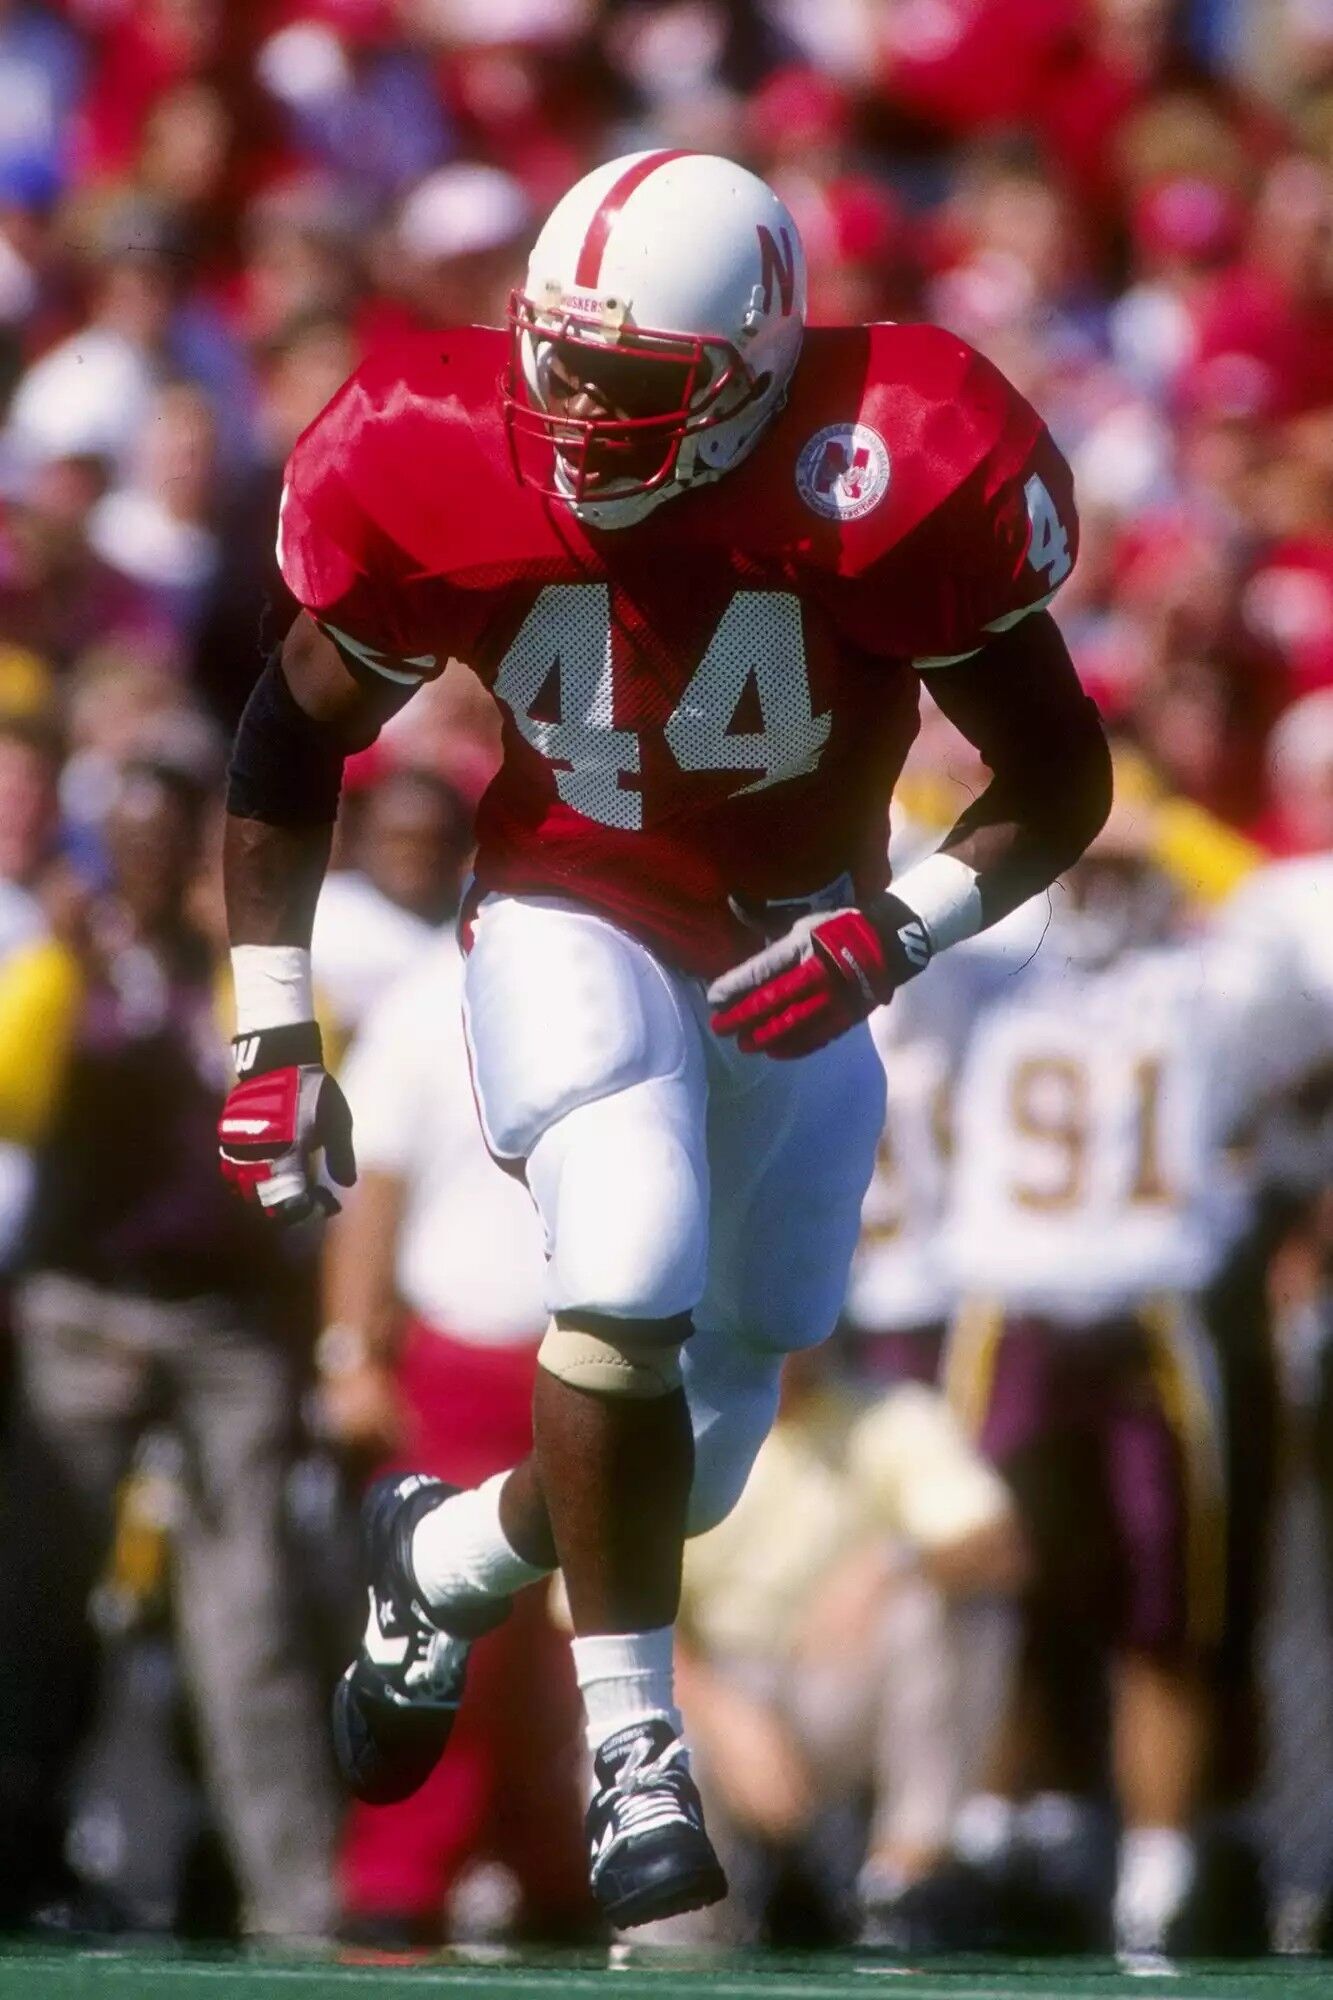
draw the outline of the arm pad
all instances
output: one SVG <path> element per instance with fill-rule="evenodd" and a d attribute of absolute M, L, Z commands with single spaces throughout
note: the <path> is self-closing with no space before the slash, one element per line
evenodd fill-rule
<path fill-rule="evenodd" d="M 343 742 L 335 728 L 312 719 L 295 700 L 276 654 L 256 682 L 242 715 L 233 746 L 228 775 L 227 810 L 231 816 L 291 827 L 327 825 L 336 819 L 345 753 Z"/>

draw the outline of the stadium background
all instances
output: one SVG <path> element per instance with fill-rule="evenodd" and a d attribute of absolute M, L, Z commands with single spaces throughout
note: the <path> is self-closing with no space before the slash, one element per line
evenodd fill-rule
<path fill-rule="evenodd" d="M 71 985 L 116 958 L 105 915 L 132 858 L 108 831 L 127 779 L 142 783 L 148 837 L 189 858 L 199 815 L 203 860 L 181 892 L 215 965 L 222 963 L 216 849 L 224 745 L 252 680 L 291 615 L 271 552 L 282 464 L 293 440 L 367 348 L 407 328 L 498 318 L 542 210 L 587 166 L 644 144 L 684 144 L 736 155 L 772 178 L 795 210 L 809 248 L 813 319 L 934 318 L 983 347 L 1045 413 L 1078 478 L 1085 545 L 1058 616 L 1201 922 L 1267 860 L 1333 848 L 1333 12 L 1324 0 L 330 0 L 2 0 L 0 41 L 0 974 L 35 961 L 48 987 L 0 991 L 3 1226 L 7 1291 L 68 1223 L 59 1156 L 83 1143 L 62 1111 Z M 72 1934 L 124 1927 L 224 1937 L 236 1913 L 174 1631 L 171 1548 L 195 1443 L 164 1392 L 192 1330 L 164 1326 L 108 1562 L 91 1582 L 88 1656 L 51 1658 L 47 1716 L 0 1677 L 0 1915 Z M 1285 1225 L 1264 1277 L 1284 1412 L 1273 1578 L 1259 1643 L 1273 1715 L 1258 1816 L 1281 1943 L 1309 1946 L 1333 1863 L 1333 1729 L 1316 1394 L 1327 1324 L 1328 1204 L 1311 1193 Z M 350 775 L 340 858 L 347 879 L 322 952 L 329 1019 L 346 1041 L 438 923 L 431 869 L 449 871 L 496 752 L 487 703 L 455 676 L 423 696 Z M 315 1245 L 284 1256 L 232 1239 L 201 1195 L 198 1256 L 227 1262 L 232 1295 L 282 1297 L 282 1355 L 299 1363 L 280 1452 L 285 1526 L 302 1551 L 302 1629 L 326 1671 L 356 1625 L 347 1507 L 381 1418 L 321 1392 L 308 1357 L 322 1316 Z M 35 1527 L 24 1453 L 24 1369 L 8 1374 L 5 1651 L 33 1650 L 67 1544 Z M 946 821 L 969 774 L 946 730 L 928 726 L 911 768 L 907 800 L 925 824 Z M 186 1184 L 213 1171 L 185 1085 L 179 1119 L 159 1105 Z M 42 1730 L 82 1743 L 64 1789 L 32 1817 L 31 1774 L 51 1752 Z M 134 1175 L 145 1140 L 128 1084 L 100 1173 Z M 99 1284 L 133 1301 L 142 1245 L 100 1244 Z M 191 1643 L 228 1658 L 244 1590 Z M 307 1823 L 335 1810 L 324 1795 L 292 1806 Z"/>

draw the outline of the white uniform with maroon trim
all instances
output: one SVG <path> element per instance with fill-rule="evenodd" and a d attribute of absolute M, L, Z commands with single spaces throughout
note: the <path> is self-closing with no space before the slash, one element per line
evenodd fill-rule
<path fill-rule="evenodd" d="M 1054 932 L 1032 966 L 978 1023 L 958 1084 L 951 1204 L 944 1246 L 955 1281 L 967 1294 L 1076 1328 L 1131 1313 L 1149 1296 L 1196 1294 L 1213 1279 L 1247 1219 L 1253 1187 L 1251 1164 L 1230 1152 L 1264 1102 L 1333 1048 L 1333 1015 L 1312 1001 L 1281 958 L 1229 941 L 1171 943 L 1128 951 L 1103 970 L 1081 971 L 1064 961 Z"/>
<path fill-rule="evenodd" d="M 942 955 L 871 1020 L 872 1035 L 886 1075 L 886 1119 L 862 1213 L 862 1232 L 851 1274 L 843 1317 L 852 1328 L 867 1335 L 941 1328 L 957 1302 L 957 1283 L 941 1239 L 948 1211 L 954 1152 L 955 1092 L 969 1039 L 986 1005 L 999 996 L 1040 947 L 1049 912 L 1049 898 L 1037 898 L 983 935 Z"/>

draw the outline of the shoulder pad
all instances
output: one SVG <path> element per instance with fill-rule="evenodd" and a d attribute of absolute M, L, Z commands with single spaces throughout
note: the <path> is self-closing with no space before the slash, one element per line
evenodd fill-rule
<path fill-rule="evenodd" d="M 526 520 L 541 528 L 542 510 L 516 476 L 510 458 L 500 409 L 499 380 L 505 357 L 505 336 L 492 328 L 464 328 L 384 346 L 364 363 L 296 448 L 293 469 L 317 452 L 331 454 L 350 500 L 384 544 L 398 550 L 409 573 L 457 575 L 513 557 L 521 547 Z"/>
<path fill-rule="evenodd" d="M 863 574 L 943 508 L 987 462 L 1021 464 L 1042 426 L 1033 411 L 993 365 L 957 337 L 935 326 L 882 323 L 858 328 L 812 329 L 782 426 L 792 465 L 798 514 L 815 529 L 810 552 L 818 566 L 848 578 Z"/>
<path fill-rule="evenodd" d="M 784 419 L 784 449 L 794 477 L 793 505 L 807 531 L 802 553 L 847 635 L 865 648 L 936 666 L 965 656 L 1048 600 L 1072 565 L 1077 523 L 1067 469 L 1034 410 L 993 365 L 959 338 L 937 327 L 882 325 L 814 333 Z"/>

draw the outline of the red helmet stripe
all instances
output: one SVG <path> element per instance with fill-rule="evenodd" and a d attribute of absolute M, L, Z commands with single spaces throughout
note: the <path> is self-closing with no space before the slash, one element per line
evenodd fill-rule
<path fill-rule="evenodd" d="M 575 282 L 581 290 L 596 290 L 600 279 L 602 263 L 610 232 L 629 198 L 646 179 L 660 167 L 670 162 L 690 155 L 691 149 L 673 149 L 646 155 L 630 166 L 612 185 L 596 210 L 581 247 L 575 274 Z"/>

